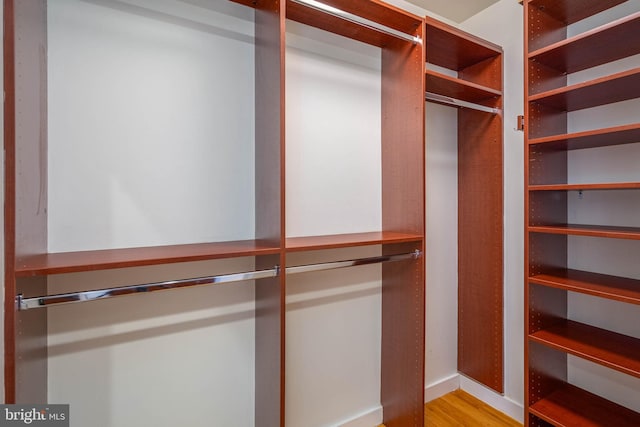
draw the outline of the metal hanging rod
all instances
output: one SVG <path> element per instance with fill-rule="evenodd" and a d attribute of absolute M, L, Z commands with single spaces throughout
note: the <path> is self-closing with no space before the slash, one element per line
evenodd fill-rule
<path fill-rule="evenodd" d="M 502 109 L 489 107 L 482 105 L 469 102 L 457 99 L 436 94 L 428 92 L 426 92 L 425 97 L 426 100 L 429 101 L 451 105 L 455 107 L 464 108 L 468 108 L 493 114 L 500 114 Z"/>
<path fill-rule="evenodd" d="M 402 254 L 385 256 L 380 256 L 350 260 L 329 262 L 288 267 L 285 269 L 287 274 L 294 274 L 308 272 L 327 270 L 364 265 L 411 259 L 416 259 L 421 256 L 422 252 L 416 249 L 414 252 Z"/>
<path fill-rule="evenodd" d="M 336 8 L 315 0 L 291 0 L 292 2 L 309 7 L 342 19 L 362 26 L 391 36 L 417 44 L 422 44 L 422 39 L 418 36 L 410 35 L 359 16 Z"/>
<path fill-rule="evenodd" d="M 276 277 L 279 273 L 278 266 L 271 269 L 255 271 L 196 278 L 167 281 L 148 284 L 142 284 L 96 290 L 83 291 L 61 294 L 28 298 L 24 298 L 21 294 L 17 296 L 18 310 L 24 310 L 49 307 L 53 305 L 57 305 L 91 301 L 116 297 L 138 293 L 159 291 L 194 286 L 219 284 L 272 277 Z"/>
<path fill-rule="evenodd" d="M 105 299 L 139 293 L 144 293 L 195 286 L 219 284 L 273 277 L 279 276 L 281 269 L 278 265 L 270 269 L 196 278 L 184 279 L 103 289 L 97 290 L 82 291 L 37 297 L 25 298 L 21 294 L 16 297 L 17 307 L 21 311 L 39 308 L 44 308 L 56 305 L 77 303 Z M 386 256 L 373 257 L 289 267 L 285 269 L 287 274 L 291 274 L 332 269 L 410 259 L 418 259 L 421 255 L 421 251 L 417 250 L 410 253 Z"/>

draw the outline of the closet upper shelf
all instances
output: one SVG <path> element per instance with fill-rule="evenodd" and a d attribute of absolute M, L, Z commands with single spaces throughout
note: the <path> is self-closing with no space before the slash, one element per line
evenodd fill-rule
<path fill-rule="evenodd" d="M 354 23 L 321 10 L 327 8 L 334 8 L 357 16 L 408 35 L 416 35 L 423 21 L 419 17 L 408 13 L 400 9 L 376 0 L 372 0 L 365 2 L 356 2 L 349 0 L 301 0 L 297 1 L 287 0 L 286 7 L 286 18 L 352 39 L 376 46 L 383 47 L 397 40 L 394 36 L 389 35 L 367 26 Z M 313 3 L 314 7 L 303 3 Z"/>
<path fill-rule="evenodd" d="M 529 146 L 538 150 L 546 149 L 549 150 L 572 150 L 592 148 L 634 143 L 640 142 L 640 123 L 593 130 L 535 138 L 529 139 Z"/>
<path fill-rule="evenodd" d="M 569 320 L 564 320 L 559 323 L 531 334 L 530 339 L 534 341 L 603 366 L 640 378 L 640 339 Z"/>
<path fill-rule="evenodd" d="M 550 269 L 543 272 L 529 277 L 530 282 L 540 285 L 552 287 L 618 301 L 640 305 L 640 280 L 570 269 Z"/>
<path fill-rule="evenodd" d="M 431 70 L 426 70 L 425 75 L 425 84 L 428 92 L 469 102 L 478 103 L 488 100 L 495 99 L 502 95 L 501 91 L 453 77 Z"/>
<path fill-rule="evenodd" d="M 423 237 L 417 234 L 390 232 L 368 232 L 364 233 L 356 233 L 329 235 L 297 237 L 286 238 L 286 250 L 290 252 L 351 247 L 385 244 L 421 242 Z"/>
<path fill-rule="evenodd" d="M 459 71 L 492 58 L 499 56 L 502 52 L 502 48 L 463 31 L 454 27 L 438 21 L 430 17 L 426 17 L 426 62 L 433 64 L 449 69 Z"/>
<path fill-rule="evenodd" d="M 542 419 L 557 426 L 584 426 L 594 427 L 599 426 L 634 427 L 640 425 L 640 414 L 634 411 L 619 405 L 576 387 L 565 383 L 562 387 L 537 402 L 530 407 L 531 412 Z"/>
<path fill-rule="evenodd" d="M 529 232 L 568 235 L 574 235 L 592 237 L 612 238 L 634 240 L 640 240 L 640 227 L 609 226 L 574 224 L 557 224 L 553 225 L 533 225 L 528 227 Z"/>
<path fill-rule="evenodd" d="M 640 182 L 618 182 L 614 183 L 597 183 L 575 184 L 555 184 L 533 185 L 529 185 L 529 191 L 565 191 L 598 190 L 631 190 L 640 189 Z"/>
<path fill-rule="evenodd" d="M 547 15 L 566 25 L 571 24 L 603 11 L 627 1 L 628 0 L 527 0 L 530 6 L 536 7 Z"/>
<path fill-rule="evenodd" d="M 592 80 L 536 94 L 530 94 L 528 101 L 545 105 L 561 111 L 574 111 L 586 108 L 594 107 L 636 98 L 640 96 L 640 67 Z"/>
<path fill-rule="evenodd" d="M 640 53 L 640 11 L 589 31 L 534 51 L 528 54 L 530 59 L 567 73 L 572 73 L 603 64 Z M 622 44 L 619 40 L 625 40 Z"/>
<path fill-rule="evenodd" d="M 214 243 L 207 243 L 131 248 L 86 251 L 78 252 L 50 253 L 16 258 L 16 277 L 22 277 L 121 268 L 156 265 L 171 263 L 187 262 L 239 257 L 277 254 L 280 250 L 278 246 L 271 246 L 254 240 Z"/>

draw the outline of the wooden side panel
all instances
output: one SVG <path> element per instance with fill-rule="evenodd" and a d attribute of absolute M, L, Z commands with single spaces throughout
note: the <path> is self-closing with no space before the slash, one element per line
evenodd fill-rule
<path fill-rule="evenodd" d="M 502 71 L 502 55 L 495 54 L 497 55 L 483 61 L 469 66 L 459 71 L 458 77 L 496 90 L 502 91 L 502 84 L 503 80 Z M 500 102 L 498 99 L 496 102 Z"/>
<path fill-rule="evenodd" d="M 403 232 L 424 235 L 424 212 L 424 164 L 425 160 L 424 143 L 424 51 L 422 46 L 400 41 L 396 41 L 382 50 L 382 220 L 384 232 Z M 424 257 L 419 259 L 383 265 L 382 302 L 381 397 L 384 423 L 388 427 L 418 427 L 424 424 L 424 372 L 425 326 Z M 424 239 L 420 242 L 383 246 L 384 254 L 399 253 L 419 249 L 424 251 Z M 422 37 L 424 33 L 424 24 L 415 33 Z"/>
<path fill-rule="evenodd" d="M 424 343 L 425 339 L 424 322 L 425 316 L 424 307 L 425 303 L 424 280 L 424 256 L 418 259 L 383 264 L 382 273 L 383 280 L 382 295 L 382 354 L 381 401 L 383 408 L 383 419 L 385 427 L 420 427 L 424 425 Z M 422 244 L 405 244 L 401 245 L 384 245 L 382 254 L 389 254 L 409 252 L 420 248 Z"/>
<path fill-rule="evenodd" d="M 499 392 L 503 391 L 503 170 L 502 116 L 462 108 L 459 113 L 458 150 L 458 300 L 458 370 Z"/>
<path fill-rule="evenodd" d="M 529 4 L 525 8 L 525 13 L 528 13 L 528 26 L 524 28 L 528 33 L 528 50 L 525 51 L 525 54 L 565 39 L 567 35 L 566 27 L 564 22 L 551 16 L 546 13 L 544 8 Z"/>
<path fill-rule="evenodd" d="M 5 388 L 7 402 L 46 402 L 46 315 L 17 316 L 14 300 L 18 291 L 15 279 L 15 261 L 17 257 L 44 253 L 47 249 L 47 131 L 46 0 L 22 1 L 7 0 L 5 5 L 5 130 L 6 169 L 5 174 Z M 44 279 L 36 282 L 24 283 L 40 290 L 47 288 Z M 21 374 L 29 374 L 28 378 L 20 378 Z"/>
<path fill-rule="evenodd" d="M 284 46 L 285 23 L 284 2 L 277 0 L 260 0 L 255 5 L 255 41 L 256 145 L 255 149 L 256 179 L 256 240 L 266 242 L 281 249 L 280 254 L 256 257 L 256 269 L 265 269 L 284 264 L 284 197 L 283 193 L 284 183 Z M 284 373 L 285 301 L 284 274 L 278 277 L 258 280 L 255 284 L 255 344 L 256 348 L 255 371 L 255 424 L 260 427 L 284 426 Z"/>

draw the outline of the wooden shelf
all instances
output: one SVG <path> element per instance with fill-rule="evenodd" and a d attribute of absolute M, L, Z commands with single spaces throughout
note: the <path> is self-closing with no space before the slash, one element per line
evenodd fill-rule
<path fill-rule="evenodd" d="M 530 146 L 543 145 L 546 149 L 555 150 L 569 150 L 584 149 L 617 145 L 640 142 L 640 123 L 633 124 L 580 132 L 536 138 L 532 138 L 528 142 Z"/>
<path fill-rule="evenodd" d="M 640 182 L 630 182 L 626 183 L 613 183 L 579 184 L 560 184 L 538 185 L 529 185 L 529 191 L 564 191 L 597 190 L 619 190 L 640 189 Z"/>
<path fill-rule="evenodd" d="M 570 427 L 574 426 L 587 427 L 635 427 L 640 425 L 640 415 L 636 412 L 566 383 L 559 389 L 530 406 L 530 412 L 536 416 L 556 426 Z"/>
<path fill-rule="evenodd" d="M 286 18 L 295 21 L 372 45 L 383 47 L 399 39 L 371 28 L 351 22 L 305 5 L 288 0 L 286 6 Z M 393 6 L 374 0 L 363 2 L 348 0 L 321 0 L 322 4 L 332 7 L 393 29 L 409 35 L 414 35 L 421 27 L 422 19 Z"/>
<path fill-rule="evenodd" d="M 634 227 L 604 226 L 568 224 L 566 225 L 543 225 L 529 226 L 529 232 L 542 233 L 573 235 L 596 237 L 613 238 L 635 240 L 640 240 L 640 228 Z"/>
<path fill-rule="evenodd" d="M 275 254 L 279 253 L 279 247 L 267 245 L 255 240 L 211 243 L 132 248 L 44 254 L 17 258 L 15 273 L 17 277 L 68 273 L 130 267 L 146 266 L 173 263 L 251 256 Z"/>
<path fill-rule="evenodd" d="M 567 353 L 633 376 L 640 378 L 640 339 L 617 333 L 569 320 L 563 320 L 562 322 L 551 327 L 536 332 L 530 335 L 528 339 Z"/>
<path fill-rule="evenodd" d="M 438 21 L 430 17 L 426 17 L 426 62 L 453 70 L 461 70 L 478 63 L 497 56 L 502 53 L 502 48 L 449 25 Z"/>
<path fill-rule="evenodd" d="M 286 252 L 307 251 L 311 250 L 332 249 L 361 246 L 400 243 L 422 242 L 422 236 L 415 234 L 388 232 L 369 232 L 365 233 L 357 233 L 315 236 L 295 237 L 286 239 Z"/>
<path fill-rule="evenodd" d="M 546 272 L 529 277 L 529 282 L 535 284 L 557 288 L 566 290 L 633 304 L 640 304 L 640 280 L 569 269 L 561 269 Z"/>
<path fill-rule="evenodd" d="M 479 103 L 488 100 L 494 99 L 502 95 L 501 91 L 493 89 L 457 78 L 445 75 L 441 73 L 431 70 L 426 70 L 425 77 L 425 84 L 427 92 L 454 98 L 465 101 Z"/>
<path fill-rule="evenodd" d="M 585 82 L 528 96 L 529 101 L 545 105 L 560 111 L 574 111 L 636 98 L 640 96 L 640 67 Z"/>
<path fill-rule="evenodd" d="M 615 6 L 628 0 L 529 0 L 529 5 L 542 10 L 548 15 L 565 24 L 571 24 Z"/>
<path fill-rule="evenodd" d="M 633 14 L 573 37 L 537 50 L 528 54 L 530 59 L 567 73 L 572 73 L 603 64 L 640 53 L 640 11 Z"/>

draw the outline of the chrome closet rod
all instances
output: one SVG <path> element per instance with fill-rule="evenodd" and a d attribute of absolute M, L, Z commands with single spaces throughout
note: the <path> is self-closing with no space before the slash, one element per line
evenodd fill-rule
<path fill-rule="evenodd" d="M 425 97 L 426 100 L 451 105 L 455 107 L 468 108 L 493 114 L 500 114 L 502 109 L 489 107 L 482 105 L 469 102 L 428 92 L 426 92 Z"/>
<path fill-rule="evenodd" d="M 418 36 L 410 35 L 359 16 L 325 4 L 319 1 L 313 0 L 291 0 L 292 2 L 309 7 L 322 12 L 362 26 L 385 34 L 417 44 L 422 44 L 422 39 Z"/>
<path fill-rule="evenodd" d="M 326 270 L 379 263 L 412 259 L 416 259 L 421 256 L 422 252 L 418 250 L 408 253 L 385 256 L 380 256 L 341 261 L 336 261 L 324 263 L 311 264 L 305 265 L 286 267 L 286 274 L 293 274 Z"/>
<path fill-rule="evenodd" d="M 60 294 L 26 298 L 21 294 L 16 297 L 17 307 L 21 311 L 58 305 L 84 302 L 123 296 L 138 293 L 144 293 L 195 286 L 219 284 L 273 277 L 279 276 L 281 270 L 279 266 L 270 269 L 186 279 L 168 281 L 95 290 L 82 291 Z M 332 269 L 410 259 L 418 259 L 421 255 L 421 251 L 417 250 L 410 253 L 372 257 L 288 267 L 285 269 L 287 274 L 291 274 Z"/>
<path fill-rule="evenodd" d="M 96 290 L 82 291 L 37 297 L 24 298 L 21 294 L 17 296 L 18 310 L 24 310 L 49 307 L 53 305 L 57 305 L 91 301 L 116 297 L 138 293 L 159 291 L 194 286 L 219 284 L 250 280 L 272 277 L 276 277 L 279 273 L 278 266 L 271 269 L 220 275 L 196 278 L 173 280 L 148 284 L 142 284 Z"/>

